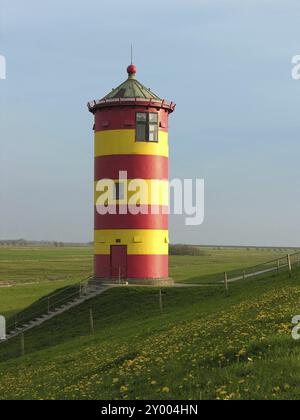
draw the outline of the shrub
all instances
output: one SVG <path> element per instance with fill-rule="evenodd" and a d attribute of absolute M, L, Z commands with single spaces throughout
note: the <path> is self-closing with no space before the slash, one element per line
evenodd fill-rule
<path fill-rule="evenodd" d="M 174 244 L 176 245 L 170 245 L 169 248 L 169 255 L 186 256 L 204 256 L 205 252 L 200 248 L 196 246 L 190 245 L 178 244 Z"/>

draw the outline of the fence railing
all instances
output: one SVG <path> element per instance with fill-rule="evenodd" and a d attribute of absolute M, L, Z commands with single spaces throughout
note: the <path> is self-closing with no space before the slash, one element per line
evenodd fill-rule
<path fill-rule="evenodd" d="M 67 287 L 63 288 L 57 292 L 48 296 L 43 297 L 24 310 L 8 318 L 6 327 L 7 333 L 9 333 L 14 330 L 35 319 L 45 315 L 49 314 L 56 309 L 73 300 L 77 297 L 80 298 L 85 295 L 87 291 L 87 287 L 88 283 L 91 278 L 91 276 L 79 282 Z"/>
<path fill-rule="evenodd" d="M 272 275 L 278 275 L 283 272 L 287 272 L 291 276 L 294 269 L 300 268 L 300 251 L 292 254 L 287 254 L 286 256 L 277 258 L 254 266 L 234 270 L 224 273 L 223 278 L 219 281 L 224 281 L 225 285 L 232 282 L 254 278 L 261 276 Z"/>

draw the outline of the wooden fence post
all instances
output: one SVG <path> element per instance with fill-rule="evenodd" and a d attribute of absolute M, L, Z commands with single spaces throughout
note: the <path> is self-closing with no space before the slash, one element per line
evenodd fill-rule
<path fill-rule="evenodd" d="M 228 292 L 228 279 L 227 272 L 225 272 L 224 275 L 224 283 L 226 292 Z"/>
<path fill-rule="evenodd" d="M 94 334 L 94 323 L 93 312 L 91 308 L 90 311 L 90 331 L 93 336 Z"/>
<path fill-rule="evenodd" d="M 23 331 L 20 335 L 20 339 L 21 351 L 21 355 L 24 356 L 25 354 L 25 343 L 24 334 Z"/>
<path fill-rule="evenodd" d="M 159 292 L 159 302 L 160 312 L 164 311 L 163 310 L 163 306 L 162 293 L 162 289 L 160 289 Z"/>
<path fill-rule="evenodd" d="M 290 254 L 287 255 L 287 260 L 289 273 L 289 277 L 292 277 L 292 267 Z"/>
<path fill-rule="evenodd" d="M 243 274 L 243 280 L 247 279 L 246 278 L 246 273 L 244 269 Z"/>
<path fill-rule="evenodd" d="M 279 275 L 280 271 L 280 260 L 277 260 L 277 275 Z"/>

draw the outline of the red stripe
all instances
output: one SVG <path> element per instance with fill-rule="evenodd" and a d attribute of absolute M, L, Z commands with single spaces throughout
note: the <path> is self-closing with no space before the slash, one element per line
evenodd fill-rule
<path fill-rule="evenodd" d="M 116 206 L 116 214 L 98 214 L 96 206 L 95 209 L 94 224 L 96 229 L 153 229 L 168 230 L 168 207 L 164 206 L 155 206 L 155 212 L 158 214 L 151 214 L 151 206 L 144 206 L 143 212 L 148 214 L 130 214 L 128 209 L 128 214 L 119 214 L 119 206 Z"/>
<path fill-rule="evenodd" d="M 168 131 L 168 116 L 169 112 L 165 109 L 159 109 L 151 107 L 131 106 L 133 107 L 123 106 L 125 107 L 119 106 L 121 107 L 116 107 L 99 109 L 95 114 L 95 131 L 100 131 L 120 129 L 134 129 L 136 124 L 136 112 L 159 112 L 159 128 L 164 131 Z"/>
<path fill-rule="evenodd" d="M 109 278 L 111 274 L 110 261 L 110 255 L 95 255 L 94 258 L 94 272 L 96 277 L 101 278 Z"/>
<path fill-rule="evenodd" d="M 168 278 L 168 255 L 127 255 L 127 277 L 132 279 L 136 278 L 140 278 L 142 279 L 147 278 L 151 279 L 156 278 Z M 109 278 L 111 275 L 110 259 L 110 255 L 95 255 L 94 260 L 94 264 L 95 276 L 99 278 Z"/>
<path fill-rule="evenodd" d="M 111 156 L 101 156 L 95 158 L 95 181 L 105 178 L 114 179 L 119 179 L 119 171 L 127 171 L 127 179 L 168 179 L 168 158 L 163 156 L 149 155 L 113 155 Z"/>
<path fill-rule="evenodd" d="M 168 278 L 168 255 L 127 255 L 127 274 L 128 278 Z"/>

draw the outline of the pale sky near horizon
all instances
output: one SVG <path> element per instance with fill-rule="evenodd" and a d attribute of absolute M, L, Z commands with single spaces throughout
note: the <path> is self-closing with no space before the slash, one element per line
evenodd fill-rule
<path fill-rule="evenodd" d="M 291 78 L 292 56 L 300 54 L 300 0 L 172 0 L 144 2 L 138 1 L 55 0 L 33 1 L 0 0 L 0 53 L 7 59 L 7 79 L 0 82 L 0 238 L 69 241 L 91 241 L 93 234 L 93 147 L 92 116 L 85 107 L 88 100 L 100 98 L 126 79 L 126 68 L 130 60 L 130 44 L 134 43 L 134 60 L 138 69 L 137 79 L 162 97 L 175 101 L 178 106 L 170 118 L 170 176 L 178 178 L 204 178 L 206 186 L 205 223 L 198 227 L 185 227 L 182 217 L 171 217 L 170 241 L 200 244 L 221 244 L 283 246 L 300 246 L 299 156 L 300 152 L 300 82 Z"/>

